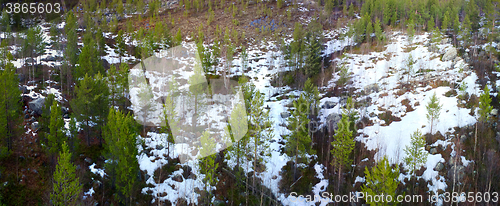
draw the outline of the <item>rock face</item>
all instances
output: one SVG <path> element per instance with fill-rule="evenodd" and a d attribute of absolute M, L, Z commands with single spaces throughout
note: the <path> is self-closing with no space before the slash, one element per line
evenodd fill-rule
<path fill-rule="evenodd" d="M 28 103 L 30 109 L 34 111 L 36 114 L 41 115 L 42 115 L 42 107 L 43 107 L 45 102 L 45 98 L 39 98 L 37 99 L 32 101 Z"/>
<path fill-rule="evenodd" d="M 455 59 L 456 55 L 457 57 L 457 52 L 456 48 L 452 47 L 453 48 L 448 49 L 445 53 L 442 58 L 442 61 L 447 61 Z"/>

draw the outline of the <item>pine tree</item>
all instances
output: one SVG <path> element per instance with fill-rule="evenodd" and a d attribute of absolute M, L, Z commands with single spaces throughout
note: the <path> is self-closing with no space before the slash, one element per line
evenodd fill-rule
<path fill-rule="evenodd" d="M 124 58 L 127 45 L 125 45 L 125 40 L 123 38 L 123 30 L 119 30 L 121 31 L 118 31 L 118 35 L 115 40 L 116 42 L 115 51 L 120 57 L 120 65 L 122 62 L 122 58 L 123 56 Z"/>
<path fill-rule="evenodd" d="M 216 143 L 214 139 L 210 137 L 210 132 L 207 130 L 203 132 L 203 133 L 200 139 L 201 144 L 200 153 L 201 157 L 205 157 L 200 160 L 200 164 L 201 172 L 206 176 L 202 179 L 205 183 L 205 191 L 207 192 L 207 196 L 205 200 L 207 204 L 210 204 L 213 194 L 210 189 L 217 184 L 217 170 L 219 166 L 219 163 L 216 163 L 215 160 L 217 155 L 216 148 Z"/>
<path fill-rule="evenodd" d="M 431 32 L 432 31 L 436 28 L 435 27 L 434 18 L 431 16 L 427 23 L 427 31 Z"/>
<path fill-rule="evenodd" d="M 375 34 L 378 41 L 377 40 L 377 45 L 380 41 L 381 43 L 385 38 L 384 34 L 383 36 L 383 31 L 381 27 L 380 21 L 377 17 L 375 23 L 374 28 Z"/>
<path fill-rule="evenodd" d="M 322 29 L 320 24 L 316 21 L 312 21 L 309 25 L 309 32 L 306 33 L 305 43 L 304 47 L 305 47 L 304 53 L 305 57 L 305 63 L 304 68 L 306 76 L 312 76 L 318 74 L 321 69 L 321 63 L 322 59 L 321 55 L 322 53 L 322 49 L 321 42 L 323 37 L 321 31 Z"/>
<path fill-rule="evenodd" d="M 66 60 L 67 60 L 70 67 L 72 67 L 77 63 L 78 59 L 78 47 L 77 42 L 78 44 L 77 27 L 77 19 L 72 12 L 73 11 L 69 11 L 66 15 L 66 24 L 64 28 L 66 35 L 67 39 L 67 43 L 65 53 Z"/>
<path fill-rule="evenodd" d="M 59 206 L 76 205 L 80 201 L 79 196 L 82 192 L 82 186 L 79 181 L 79 179 L 76 175 L 76 168 L 71 161 L 71 154 L 66 143 L 67 142 L 63 142 L 60 153 L 57 166 L 53 176 L 53 191 L 50 195 L 50 198 L 53 205 Z"/>
<path fill-rule="evenodd" d="M 409 173 L 414 177 L 415 177 L 415 172 L 423 166 L 424 166 L 427 160 L 428 153 L 429 152 L 425 151 L 425 147 L 426 143 L 423 135 L 418 128 L 411 136 L 411 140 L 410 145 L 405 146 L 405 149 L 404 149 L 406 156 L 404 159 L 405 164 L 407 165 L 409 169 Z"/>
<path fill-rule="evenodd" d="M 442 106 L 439 102 L 439 100 L 436 95 L 436 93 L 434 93 L 432 97 L 431 95 L 430 101 L 426 106 L 427 112 L 426 116 L 430 124 L 430 132 L 432 135 L 433 131 L 433 126 L 436 120 L 437 121 L 439 119 L 440 111 L 442 107 Z"/>
<path fill-rule="evenodd" d="M 79 81 L 77 86 L 75 89 L 76 97 L 69 102 L 72 108 L 78 121 L 83 122 L 85 132 L 87 140 L 87 145 L 90 145 L 91 129 L 92 125 L 97 125 L 96 131 L 99 131 L 105 121 L 105 116 L 108 112 L 109 108 L 109 89 L 106 82 L 100 73 L 91 78 L 87 73 L 82 80 Z"/>
<path fill-rule="evenodd" d="M 415 27 L 413 19 L 410 19 L 408 22 L 407 32 L 408 32 L 410 42 L 412 41 L 415 34 L 414 25 Z"/>
<path fill-rule="evenodd" d="M 370 172 L 366 166 L 365 168 L 365 179 L 366 177 L 365 185 L 361 185 L 361 190 L 367 197 L 370 196 L 373 198 L 365 198 L 368 204 L 372 206 L 384 206 L 392 203 L 386 202 L 387 198 L 380 198 L 380 201 L 375 201 L 373 197 L 377 195 L 391 196 L 393 201 L 396 200 L 397 188 L 399 184 L 398 180 L 399 174 L 399 168 L 397 165 L 393 170 L 386 157 L 379 161 L 375 167 L 374 166 Z"/>
<path fill-rule="evenodd" d="M 340 187 L 343 168 L 348 166 L 353 161 L 349 158 L 354 148 L 355 144 L 353 137 L 353 131 L 351 131 L 350 126 L 351 123 L 347 114 L 343 114 L 341 119 L 337 126 L 339 127 L 335 131 L 334 139 L 331 143 L 332 147 L 331 152 L 333 160 L 331 164 L 337 169 L 338 173 L 338 185 L 340 189 Z"/>
<path fill-rule="evenodd" d="M 174 38 L 175 40 L 175 45 L 180 45 L 182 42 L 182 36 L 180 28 L 179 29 L 176 34 Z"/>
<path fill-rule="evenodd" d="M 489 120 L 489 116 L 492 110 L 490 92 L 488 86 L 485 86 L 483 90 L 483 92 L 480 96 L 479 101 L 479 112 L 478 110 L 479 116 L 479 121 L 483 122 L 483 123 L 488 121 Z"/>
<path fill-rule="evenodd" d="M 21 92 L 18 87 L 18 77 L 16 74 L 16 69 L 11 62 L 13 58 L 11 54 L 7 52 L 7 61 L 5 66 L 3 70 L 0 70 L 0 136 L 4 142 L 0 147 L 0 156 L 8 155 L 7 154 L 12 148 L 12 140 L 15 136 L 17 132 L 17 126 L 21 119 L 21 107 L 20 102 Z"/>
<path fill-rule="evenodd" d="M 368 43 L 372 42 L 371 41 L 371 35 L 373 32 L 373 27 L 372 22 L 369 18 L 368 20 L 366 30 L 366 38 Z"/>
<path fill-rule="evenodd" d="M 104 128 L 103 135 L 106 142 L 106 158 L 110 161 L 107 161 L 105 166 L 111 177 L 119 193 L 123 197 L 119 201 L 127 205 L 132 204 L 137 187 L 138 180 L 136 179 L 139 172 L 139 166 L 137 158 L 138 151 L 137 148 L 137 137 L 138 135 L 134 125 L 135 121 L 131 115 L 126 115 L 112 108 L 111 107 L 108 114 L 106 126 Z"/>
<path fill-rule="evenodd" d="M 310 108 L 310 114 L 314 115 L 312 116 L 318 115 L 319 111 L 319 106 L 320 100 L 319 102 L 320 97 L 319 96 L 319 92 L 318 87 L 313 84 L 311 79 L 309 77 L 304 84 L 304 87 L 305 97 L 307 100 L 307 105 L 311 105 Z"/>
<path fill-rule="evenodd" d="M 407 83 L 409 86 L 411 76 L 412 76 L 414 72 L 414 67 L 413 69 L 415 62 L 415 61 L 412 56 L 411 53 L 410 53 L 407 60 L 406 61 L 406 72 L 405 70 L 407 77 Z"/>
<path fill-rule="evenodd" d="M 287 143 L 285 146 L 287 155 L 294 157 L 295 164 L 298 165 L 299 163 L 299 158 L 305 158 L 305 154 L 314 154 L 315 152 L 311 145 L 312 140 L 309 134 L 309 121 L 308 117 L 309 111 L 309 105 L 307 105 L 307 101 L 303 93 L 299 98 L 293 102 L 293 107 L 294 109 L 291 113 L 291 115 L 288 119 L 288 126 L 291 133 L 286 137 Z M 306 158 L 304 162 L 309 162 Z M 296 168 L 294 171 L 296 174 Z"/>
<path fill-rule="evenodd" d="M 449 26 L 450 22 L 450 18 L 449 15 L 450 17 L 449 11 L 446 11 L 445 15 L 444 15 L 442 23 L 441 28 L 443 31 L 444 32 L 446 32 Z"/>
<path fill-rule="evenodd" d="M 59 151 L 61 151 L 62 143 L 66 141 L 66 139 L 64 135 L 62 130 L 64 127 L 64 121 L 62 117 L 61 110 L 60 106 L 58 105 L 57 101 L 51 101 L 53 102 L 50 108 L 50 122 L 48 126 L 49 133 L 47 135 L 48 144 L 49 150 L 49 154 L 55 155 Z"/>

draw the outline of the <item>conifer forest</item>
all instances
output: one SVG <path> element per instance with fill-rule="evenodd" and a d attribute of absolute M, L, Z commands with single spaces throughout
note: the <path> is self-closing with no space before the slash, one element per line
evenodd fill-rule
<path fill-rule="evenodd" d="M 262 206 L 266 205 L 307 206 L 465 205 L 500 205 L 500 0 L 37 0 L 0 0 L 0 205 L 59 205 L 64 206 L 159 205 Z"/>

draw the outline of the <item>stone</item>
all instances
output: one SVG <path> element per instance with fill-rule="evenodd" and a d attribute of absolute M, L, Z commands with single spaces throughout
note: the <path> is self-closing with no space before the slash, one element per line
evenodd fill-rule
<path fill-rule="evenodd" d="M 466 142 L 464 141 L 468 138 L 467 137 L 466 135 L 461 135 L 460 140 L 461 143 Z"/>
<path fill-rule="evenodd" d="M 334 132 L 333 131 L 339 127 L 337 125 L 340 120 L 341 120 L 342 116 L 342 115 L 335 113 L 333 113 L 327 116 L 325 124 L 326 124 L 328 131 Z"/>
<path fill-rule="evenodd" d="M 29 108 L 34 111 L 35 111 L 36 114 L 41 115 L 42 115 L 42 109 L 44 105 L 45 101 L 45 98 L 39 98 L 37 99 L 36 99 L 28 103 Z"/>
<path fill-rule="evenodd" d="M 39 126 L 38 122 L 33 122 L 31 125 L 31 129 L 35 131 L 39 128 Z"/>
<path fill-rule="evenodd" d="M 64 114 L 63 117 L 65 119 L 69 119 L 70 118 L 69 114 Z"/>
<path fill-rule="evenodd" d="M 89 164 L 92 164 L 92 159 L 88 157 L 87 157 L 83 160 Z"/>
<path fill-rule="evenodd" d="M 379 87 L 377 83 L 373 83 L 373 84 L 368 85 L 364 87 L 364 90 L 366 94 L 370 94 L 375 92 L 379 92 Z"/>
<path fill-rule="evenodd" d="M 29 92 L 26 86 L 20 86 L 19 89 L 23 94 L 28 94 Z"/>
<path fill-rule="evenodd" d="M 18 76 L 19 82 L 24 82 L 25 80 L 26 79 L 24 74 L 19 74 Z"/>
<path fill-rule="evenodd" d="M 29 114 L 26 114 L 24 118 L 27 119 L 29 119 L 30 115 L 29 117 Z"/>
<path fill-rule="evenodd" d="M 442 61 L 447 61 L 452 60 L 457 56 L 457 52 L 456 48 L 452 47 L 453 48 L 448 49 L 445 53 L 442 58 Z"/>
<path fill-rule="evenodd" d="M 437 149 L 435 148 L 431 148 L 430 151 L 431 154 L 433 155 L 437 153 Z"/>
<path fill-rule="evenodd" d="M 336 102 L 329 101 L 325 101 L 325 102 L 322 107 L 323 108 L 327 109 L 331 109 L 335 107 L 337 104 Z"/>
<path fill-rule="evenodd" d="M 161 150 L 165 147 L 163 145 L 156 145 L 156 150 Z"/>
<path fill-rule="evenodd" d="M 213 205 L 217 206 L 220 205 L 226 205 L 224 201 L 216 199 L 213 203 Z"/>
<path fill-rule="evenodd" d="M 437 171 L 442 171 L 440 170 L 444 169 L 444 164 L 440 162 L 438 162 L 435 167 L 434 170 Z"/>
<path fill-rule="evenodd" d="M 498 114 L 498 109 L 492 109 L 491 114 L 493 116 L 497 116 Z"/>
<path fill-rule="evenodd" d="M 465 175 L 465 167 L 461 165 L 455 165 L 457 166 L 452 166 L 450 170 L 449 171 L 450 175 L 448 176 L 452 179 L 454 177 L 456 177 L 456 180 L 460 181 L 461 180 L 462 180 Z"/>
<path fill-rule="evenodd" d="M 290 117 L 290 113 L 288 112 L 283 112 L 280 114 L 282 118 L 286 118 Z"/>
<path fill-rule="evenodd" d="M 443 44 L 447 44 L 451 42 L 449 38 L 445 38 L 441 39 L 441 42 L 439 43 Z"/>
<path fill-rule="evenodd" d="M 173 177 L 172 180 L 173 180 L 177 182 L 183 182 L 183 179 L 181 175 L 177 175 Z"/>

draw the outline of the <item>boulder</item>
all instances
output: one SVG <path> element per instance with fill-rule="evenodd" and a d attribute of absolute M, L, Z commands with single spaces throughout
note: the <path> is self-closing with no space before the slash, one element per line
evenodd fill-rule
<path fill-rule="evenodd" d="M 20 86 L 19 88 L 23 95 L 24 94 L 28 94 L 29 92 L 26 86 Z"/>
<path fill-rule="evenodd" d="M 92 159 L 88 157 L 87 157 L 83 160 L 89 164 L 92 164 Z"/>
<path fill-rule="evenodd" d="M 377 83 L 372 83 L 374 84 L 366 85 L 364 88 L 364 90 L 366 94 L 370 94 L 375 92 L 379 92 L 379 87 Z"/>
<path fill-rule="evenodd" d="M 331 109 L 335 107 L 337 104 L 337 103 L 330 101 L 325 101 L 325 102 L 322 107 L 323 108 L 327 109 Z"/>
<path fill-rule="evenodd" d="M 33 122 L 31 125 L 31 129 L 34 131 L 36 131 L 39 127 L 39 123 L 37 122 Z"/>
<path fill-rule="evenodd" d="M 183 179 L 181 175 L 177 175 L 173 177 L 172 180 L 173 180 L 177 182 L 183 182 Z"/>
<path fill-rule="evenodd" d="M 450 170 L 449 171 L 450 175 L 449 177 L 451 178 L 456 177 L 456 180 L 460 181 L 465 175 L 465 167 L 461 165 L 455 165 L 457 166 L 452 166 Z"/>
<path fill-rule="evenodd" d="M 451 42 L 451 39 L 447 38 L 445 38 L 441 39 L 441 42 L 439 43 L 443 44 L 447 44 Z"/>
<path fill-rule="evenodd" d="M 435 167 L 434 170 L 437 171 L 442 171 L 440 170 L 444 169 L 444 164 L 440 162 L 438 162 Z"/>
<path fill-rule="evenodd" d="M 468 138 L 467 137 L 466 135 L 461 135 L 460 140 L 461 143 L 466 142 L 464 141 Z"/>
<path fill-rule="evenodd" d="M 288 112 L 281 112 L 280 116 L 283 118 L 287 118 L 290 117 L 290 113 Z"/>
<path fill-rule="evenodd" d="M 498 109 L 492 109 L 491 112 L 492 117 L 493 116 L 497 116 L 498 114 Z"/>
<path fill-rule="evenodd" d="M 433 155 L 437 153 L 437 149 L 435 148 L 431 148 L 430 151 L 431 154 Z"/>
<path fill-rule="evenodd" d="M 332 132 L 339 127 L 337 125 L 340 120 L 341 120 L 342 116 L 342 115 L 335 113 L 331 113 L 333 114 L 328 115 L 326 119 L 326 123 L 325 123 L 327 127 L 328 131 Z"/>
<path fill-rule="evenodd" d="M 457 55 L 457 49 L 453 47 L 451 48 L 449 48 L 445 53 L 442 58 L 442 61 L 446 61 L 453 60 Z"/>
<path fill-rule="evenodd" d="M 42 107 L 43 107 L 45 102 L 45 98 L 39 98 L 37 99 L 36 99 L 28 103 L 29 108 L 34 111 L 35 111 L 36 114 L 41 115 L 42 115 Z"/>

